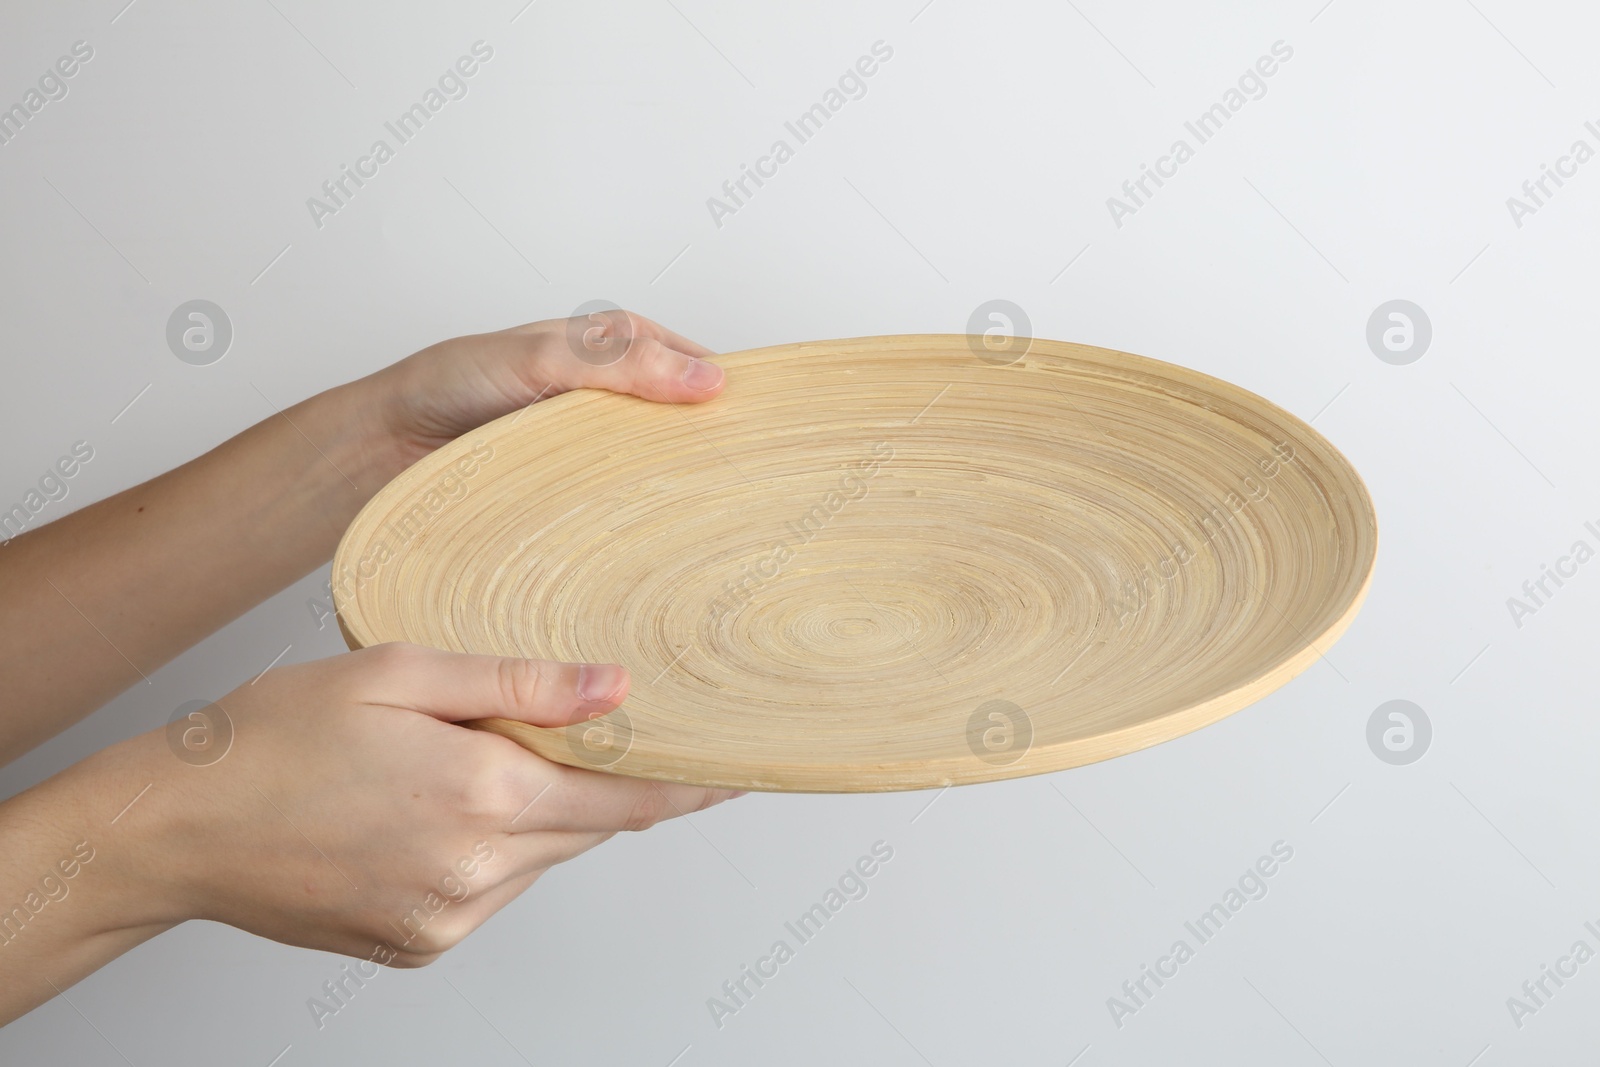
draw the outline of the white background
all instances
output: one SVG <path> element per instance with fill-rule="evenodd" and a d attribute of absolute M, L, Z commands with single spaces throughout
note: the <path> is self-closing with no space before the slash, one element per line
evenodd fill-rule
<path fill-rule="evenodd" d="M 0 1033 L 5 1063 L 294 1065 L 388 1062 L 715 1064 L 1555 1063 L 1591 1053 L 1600 964 L 1592 961 L 1519 1029 L 1505 1002 L 1600 919 L 1593 655 L 1600 563 L 1589 564 L 1519 629 L 1505 603 L 1600 518 L 1593 410 L 1598 162 L 1516 226 L 1505 202 L 1596 120 L 1595 16 L 1574 4 L 1478 1 L 1182 4 L 901 2 L 748 6 L 714 1 L 419 3 L 9 3 L 0 24 L 0 105 L 9 105 L 79 39 L 95 56 L 0 154 L 0 500 L 9 505 L 78 439 L 96 452 L 52 516 L 157 474 L 296 400 L 446 337 L 567 314 L 584 300 L 609 298 L 722 350 L 817 338 L 963 329 L 977 304 L 1001 296 L 1025 307 L 1037 334 L 1153 355 L 1235 381 L 1310 420 L 1353 460 L 1374 494 L 1382 537 L 1368 605 L 1323 664 L 1223 723 L 1149 751 L 1055 775 L 932 794 L 752 797 L 609 844 L 557 870 L 431 969 L 383 973 L 319 1031 L 306 1004 L 341 961 L 195 922 L 139 948 Z M 312 574 L 0 775 L 6 793 L 253 677 L 287 646 L 286 663 L 343 651 L 305 607 L 323 574 Z M 721 1030 L 705 1004 L 879 839 L 895 848 L 864 899 L 849 905 Z M 495 56 L 396 158 L 319 230 L 304 203 L 481 38 Z M 1295 850 L 1269 887 L 1119 1029 L 1106 1004 L 1279 839 Z M 716 226 L 705 203 L 881 39 L 894 57 L 739 213 Z M 1294 56 L 1139 212 L 1116 227 L 1105 203 L 1280 39 Z M 237 336 L 220 363 L 190 367 L 166 349 L 167 315 L 194 297 L 225 307 Z M 1425 708 L 1435 735 L 1420 762 L 1391 767 L 1368 750 L 1365 723 L 1379 703 L 1400 697 Z M 1426 309 L 1434 340 L 1411 365 L 1380 362 L 1364 340 L 1368 315 L 1396 297 Z"/>

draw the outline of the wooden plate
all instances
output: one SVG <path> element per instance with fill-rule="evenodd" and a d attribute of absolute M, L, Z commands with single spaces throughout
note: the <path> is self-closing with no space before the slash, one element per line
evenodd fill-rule
<path fill-rule="evenodd" d="M 720 356 L 729 384 L 710 404 L 676 407 L 588 389 L 558 396 L 492 423 L 425 458 L 381 491 L 352 523 L 334 559 L 335 607 L 352 648 L 401 639 L 451 650 L 625 664 L 634 681 L 623 708 L 564 730 L 478 720 L 555 762 L 662 780 L 769 791 L 851 792 L 917 789 L 1055 771 L 1127 753 L 1193 731 L 1255 701 L 1314 663 L 1351 622 L 1368 588 L 1376 551 L 1375 513 L 1363 483 L 1345 459 L 1306 423 L 1250 392 L 1188 369 L 1120 352 L 1034 338 L 997 352 L 964 335 L 913 335 L 793 344 Z"/>

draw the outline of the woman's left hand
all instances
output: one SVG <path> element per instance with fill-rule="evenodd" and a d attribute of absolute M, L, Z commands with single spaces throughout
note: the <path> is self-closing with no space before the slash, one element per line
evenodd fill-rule
<path fill-rule="evenodd" d="M 370 414 L 383 421 L 379 429 L 395 450 L 395 463 L 402 469 L 442 445 L 490 421 L 535 402 L 575 388 L 600 388 L 659 402 L 682 403 L 709 400 L 720 392 L 725 378 L 708 349 L 644 317 L 619 309 L 566 319 L 546 320 L 491 333 L 465 336 L 439 342 L 365 379 L 360 385 L 380 390 L 380 403 Z"/>

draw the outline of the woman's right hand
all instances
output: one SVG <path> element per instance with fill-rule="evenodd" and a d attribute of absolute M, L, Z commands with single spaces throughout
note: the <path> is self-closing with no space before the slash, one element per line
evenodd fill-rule
<path fill-rule="evenodd" d="M 277 668 L 216 702 L 232 725 L 231 745 L 216 762 L 175 758 L 165 730 L 133 739 L 140 763 L 160 765 L 149 793 L 123 817 L 140 840 L 117 852 L 127 891 L 153 904 L 141 922 L 164 925 L 192 918 L 214 919 L 278 941 L 403 966 L 422 966 L 453 946 L 552 867 L 589 849 L 621 830 L 642 830 L 674 815 L 700 811 L 737 793 L 636 779 L 549 762 L 502 736 L 455 725 L 466 719 L 501 717 L 556 728 L 609 711 L 622 701 L 629 683 L 624 668 L 450 653 L 412 645 L 388 644 L 302 665 Z"/>

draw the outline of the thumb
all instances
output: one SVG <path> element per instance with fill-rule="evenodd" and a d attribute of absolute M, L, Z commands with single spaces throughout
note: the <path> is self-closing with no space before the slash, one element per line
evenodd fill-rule
<path fill-rule="evenodd" d="M 670 403 L 696 403 L 714 398 L 726 383 L 723 370 L 707 358 L 712 355 L 709 349 L 665 329 L 652 321 L 625 311 L 615 309 L 564 320 L 566 350 L 558 366 L 546 368 L 549 377 L 563 388 L 595 388 L 631 394 L 647 400 Z"/>
<path fill-rule="evenodd" d="M 616 708 L 626 696 L 630 679 L 626 669 L 616 664 L 592 664 L 448 652 L 413 644 L 389 643 L 354 652 L 345 657 L 362 677 L 361 700 L 411 710 L 449 722 L 498 717 L 544 727 L 560 727 L 591 718 Z"/>

